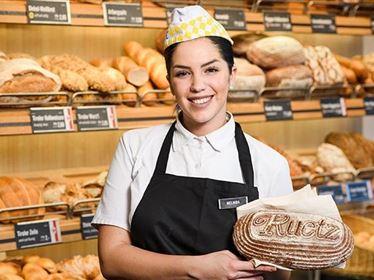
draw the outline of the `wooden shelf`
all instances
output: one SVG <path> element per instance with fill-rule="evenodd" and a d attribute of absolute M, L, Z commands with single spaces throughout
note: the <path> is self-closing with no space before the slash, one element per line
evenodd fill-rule
<path fill-rule="evenodd" d="M 73 26 L 104 26 L 103 11 L 101 5 L 97 5 L 71 2 L 71 18 Z M 352 35 L 369 35 L 373 33 L 371 23 L 372 21 L 370 17 L 365 17 L 357 16 L 353 17 L 343 16 L 336 16 L 336 20 L 337 34 Z M 10 23 L 27 24 L 25 1 L 13 0 L 0 0 L 0 23 Z M 144 24 L 144 28 L 166 28 L 167 24 L 165 8 L 155 3 L 143 0 L 142 5 Z M 265 31 L 263 17 L 263 13 L 259 12 L 253 12 L 248 8 L 243 8 L 246 20 L 246 30 L 257 32 Z M 301 33 L 312 33 L 310 15 L 304 14 L 292 14 L 292 10 L 290 14 L 293 27 L 292 32 Z M 207 9 L 212 15 L 214 12 L 214 8 L 208 6 Z"/>
<path fill-rule="evenodd" d="M 175 119 L 175 106 L 170 106 L 162 105 L 151 107 L 136 107 L 134 108 L 123 105 L 118 105 L 116 109 L 118 121 L 118 128 L 122 130 L 144 127 L 170 122 Z M 26 108 L 20 109 L 0 109 L 0 135 L 17 135 L 32 134 L 30 115 L 30 111 Z M 243 102 L 237 103 L 228 103 L 228 110 L 233 113 L 237 121 L 243 123 L 263 122 L 267 121 L 264 111 L 263 101 L 252 103 L 247 103 Z M 323 119 L 322 112 L 319 100 L 309 100 L 307 101 L 291 101 L 291 106 L 294 120 Z M 350 99 L 345 99 L 347 110 L 347 117 L 358 117 L 366 115 L 363 98 L 352 98 Z M 75 115 L 75 109 L 73 109 L 74 122 L 76 122 Z M 76 123 L 74 123 L 74 129 L 77 131 Z"/>

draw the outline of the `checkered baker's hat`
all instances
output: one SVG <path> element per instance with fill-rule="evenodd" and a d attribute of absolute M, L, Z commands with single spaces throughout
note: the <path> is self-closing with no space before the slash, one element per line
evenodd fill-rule
<path fill-rule="evenodd" d="M 216 36 L 224 38 L 228 40 L 232 44 L 234 43 L 227 32 L 221 24 L 217 21 L 205 10 L 201 6 L 197 5 L 193 5 L 182 8 L 177 8 L 173 10 L 171 17 L 171 22 L 168 28 L 164 44 L 164 49 L 176 43 L 182 42 L 202 37 L 209 36 Z"/>

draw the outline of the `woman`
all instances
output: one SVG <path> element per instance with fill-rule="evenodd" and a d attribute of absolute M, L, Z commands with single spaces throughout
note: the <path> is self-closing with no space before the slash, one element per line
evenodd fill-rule
<path fill-rule="evenodd" d="M 273 150 L 243 132 L 230 113 L 226 112 L 228 90 L 235 77 L 236 68 L 233 64 L 232 42 L 225 29 L 198 5 L 174 10 L 165 43 L 165 56 L 171 91 L 176 97 L 180 112 L 175 123 L 126 132 L 121 139 L 112 162 L 102 199 L 93 222 L 99 228 L 99 253 L 103 274 L 108 278 L 143 279 L 264 279 L 288 279 L 288 273 L 269 266 L 254 267 L 252 262 L 241 259 L 233 243 L 231 235 L 236 218 L 235 207 L 258 198 L 287 194 L 292 191 L 287 161 Z"/>

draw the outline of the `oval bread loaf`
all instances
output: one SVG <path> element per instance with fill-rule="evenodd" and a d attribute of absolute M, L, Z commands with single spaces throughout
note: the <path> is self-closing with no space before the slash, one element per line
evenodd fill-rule
<path fill-rule="evenodd" d="M 293 269 L 310 270 L 327 268 L 336 266 L 347 260 L 352 253 L 354 245 L 353 236 L 351 230 L 341 222 L 331 218 L 312 214 L 305 214 L 288 212 L 276 210 L 263 210 L 240 217 L 234 227 L 233 240 L 239 252 L 244 256 L 249 259 L 253 258 Z"/>

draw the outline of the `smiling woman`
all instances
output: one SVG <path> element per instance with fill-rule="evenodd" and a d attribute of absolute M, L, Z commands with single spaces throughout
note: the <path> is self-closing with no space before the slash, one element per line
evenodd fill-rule
<path fill-rule="evenodd" d="M 293 191 L 287 162 L 280 154 L 242 131 L 240 125 L 234 121 L 232 114 L 226 111 L 228 90 L 236 75 L 236 68 L 233 62 L 232 41 L 222 25 L 216 21 L 199 5 L 174 9 L 165 42 L 165 58 L 171 91 L 175 96 L 180 110 L 174 123 L 126 132 L 122 137 L 112 161 L 103 195 L 93 223 L 99 230 L 99 251 L 102 273 L 108 278 L 145 279 L 265 279 L 288 279 L 289 273 L 270 266 L 254 267 L 252 260 L 242 260 L 234 245 L 232 235 L 236 217 L 236 207 L 261 197 L 272 197 L 286 194 Z"/>

